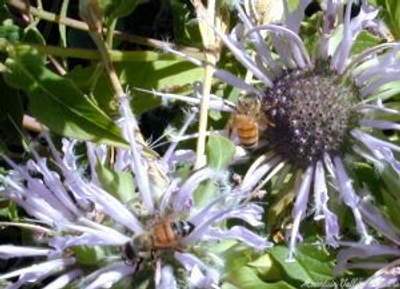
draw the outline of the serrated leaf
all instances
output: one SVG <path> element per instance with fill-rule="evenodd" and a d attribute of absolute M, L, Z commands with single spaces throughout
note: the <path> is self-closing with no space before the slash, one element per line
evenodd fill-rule
<path fill-rule="evenodd" d="M 135 188 L 134 183 L 133 177 L 130 173 L 121 171 L 119 172 L 112 170 L 102 165 L 98 162 L 96 166 L 96 171 L 98 175 L 100 181 L 105 189 L 111 194 L 118 198 L 122 203 L 126 204 L 132 201 L 134 197 Z"/>
<path fill-rule="evenodd" d="M 296 280 L 301 284 L 315 284 L 317 285 L 330 280 L 334 278 L 333 274 L 334 260 L 324 251 L 314 245 L 309 245 L 301 244 L 296 247 L 295 262 L 287 262 L 287 258 L 289 254 L 289 250 L 285 247 L 281 246 L 276 246 L 270 249 L 269 251 L 271 255 L 281 266 L 284 271 L 291 279 Z"/>
<path fill-rule="evenodd" d="M 216 134 L 212 134 L 208 139 L 206 147 L 207 162 L 209 166 L 217 170 L 221 170 L 225 169 L 233 158 L 235 154 L 235 146 L 232 141 L 225 137 Z"/>
<path fill-rule="evenodd" d="M 6 64 L 11 73 L 5 75 L 5 79 L 9 85 L 25 90 L 28 94 L 33 114 L 40 121 L 54 131 L 62 135 L 74 138 L 106 144 L 126 147 L 127 144 L 121 135 L 119 127 L 103 112 L 78 89 L 72 81 L 58 75 L 47 69 L 44 65 L 42 56 L 35 50 L 29 46 L 19 45 L 14 47 L 11 53 L 11 57 L 7 59 Z"/>

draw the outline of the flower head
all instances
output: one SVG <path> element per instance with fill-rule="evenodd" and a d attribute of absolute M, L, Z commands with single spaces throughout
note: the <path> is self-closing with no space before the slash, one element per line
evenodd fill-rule
<path fill-rule="evenodd" d="M 246 82 L 224 70 L 216 69 L 215 76 L 238 88 L 256 96 L 261 102 L 260 114 L 271 123 L 266 130 L 260 131 L 263 145 L 259 148 L 267 152 L 253 164 L 245 178 L 258 180 L 261 173 L 268 181 L 274 176 L 279 176 L 274 189 L 281 192 L 289 190 L 287 184 L 293 184 L 289 189 L 296 193 L 292 215 L 293 224 L 290 237 L 290 259 L 292 259 L 296 242 L 302 238 L 299 232 L 300 223 L 308 214 L 312 193 L 315 220 L 325 219 L 326 242 L 337 248 L 339 237 L 339 224 L 337 215 L 327 206 L 333 193 L 340 193 L 340 198 L 352 211 L 356 228 L 365 243 L 370 243 L 373 238 L 368 232 L 360 207 L 353 176 L 349 175 L 349 169 L 356 160 L 366 160 L 376 166 L 378 170 L 389 167 L 399 173 L 399 165 L 394 155 L 400 148 L 378 133 L 383 130 L 399 130 L 398 124 L 389 120 L 399 116 L 400 112 L 384 105 L 386 101 L 399 92 L 399 87 L 393 84 L 400 73 L 399 44 L 395 43 L 377 45 L 357 54 L 353 50 L 353 44 L 360 33 L 369 29 L 379 29 L 375 18 L 379 11 L 361 0 L 359 14 L 352 15 L 353 1 L 327 1 L 318 38 L 305 43 L 302 38 L 301 23 L 305 16 L 305 9 L 311 1 L 300 1 L 296 9 L 290 11 L 288 1 L 283 1 L 285 10 L 283 24 L 258 24 L 246 14 L 242 6 L 236 2 L 235 7 L 241 22 L 229 36 L 214 29 L 230 51 L 256 80 L 252 82 Z M 184 56 L 189 60 L 199 64 L 188 56 Z"/>
<path fill-rule="evenodd" d="M 241 203 L 236 194 L 229 186 L 204 205 L 198 205 L 193 198 L 196 188 L 205 181 L 226 184 L 226 174 L 207 167 L 193 173 L 185 180 L 176 177 L 174 167 L 178 153 L 172 149 L 162 158 L 145 158 L 143 149 L 134 134 L 136 124 L 127 97 L 120 104 L 121 118 L 118 122 L 130 145 L 129 149 L 116 148 L 116 156 L 111 167 L 106 167 L 107 147 L 63 139 L 63 154 L 57 151 L 51 139 L 47 138 L 52 154 L 49 159 L 38 156 L 24 164 L 17 164 L 7 157 L 1 154 L 11 168 L 7 176 L 0 176 L 3 186 L 1 190 L 2 195 L 24 209 L 31 219 L 20 222 L 1 223 L 4 225 L 14 226 L 38 232 L 45 237 L 38 239 L 36 246 L 18 246 L 11 244 L 0 245 L 0 259 L 33 257 L 41 260 L 27 267 L 0 274 L 0 281 L 19 279 L 7 288 L 18 288 L 25 284 L 46 284 L 46 288 L 62 288 L 73 284 L 80 288 L 110 288 L 116 284 L 138 284 L 135 280 L 154 283 L 156 288 L 177 288 L 180 283 L 198 288 L 210 288 L 219 282 L 223 261 L 208 250 L 211 243 L 225 239 L 235 239 L 259 250 L 269 247 L 269 243 L 246 228 L 241 226 L 226 228 L 216 225 L 231 218 L 240 219 L 253 226 L 260 225 L 262 209 L 257 205 Z M 108 186 L 105 177 L 108 173 L 113 175 L 113 182 L 121 182 L 122 188 L 112 194 L 103 188 Z M 76 153 L 83 143 L 86 147 L 87 157 L 84 162 Z M 132 176 L 136 179 L 137 193 L 129 184 L 133 183 Z M 121 196 L 125 188 L 132 188 L 132 192 Z M 91 171 L 88 177 L 85 173 L 87 167 Z M 89 166 L 83 166 L 86 160 Z"/>

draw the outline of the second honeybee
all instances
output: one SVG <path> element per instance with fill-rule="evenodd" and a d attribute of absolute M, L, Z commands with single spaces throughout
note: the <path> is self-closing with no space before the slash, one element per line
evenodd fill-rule
<path fill-rule="evenodd" d="M 236 106 L 236 111 L 232 113 L 228 125 L 228 134 L 231 139 L 236 136 L 239 141 L 240 145 L 247 149 L 255 148 L 258 144 L 260 133 L 265 130 L 270 126 L 275 126 L 261 111 L 261 102 L 258 96 L 252 94 L 248 94 L 239 98 L 238 103 Z"/>

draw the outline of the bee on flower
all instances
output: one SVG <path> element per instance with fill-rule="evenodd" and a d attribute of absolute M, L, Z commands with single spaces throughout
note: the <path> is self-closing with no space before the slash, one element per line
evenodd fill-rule
<path fill-rule="evenodd" d="M 214 76 L 246 93 L 257 95 L 261 103 L 260 113 L 272 123 L 260 136 L 267 140 L 262 149 L 264 153 L 248 170 L 244 179 L 263 174 L 266 181 L 276 178 L 278 181 L 272 184 L 272 190 L 283 196 L 289 191 L 294 191 L 291 229 L 289 233 L 289 260 L 293 260 L 297 241 L 302 240 L 300 224 L 310 214 L 314 214 L 314 220 L 325 220 L 325 242 L 334 247 L 338 247 L 340 236 L 338 215 L 327 205 L 331 202 L 342 200 L 352 213 L 354 226 L 364 243 L 371 243 L 374 238 L 368 231 L 358 192 L 362 179 L 352 172 L 356 162 L 365 162 L 375 167 L 380 174 L 393 170 L 397 176 L 400 168 L 396 155 L 400 147 L 385 136 L 382 131 L 399 130 L 398 122 L 400 111 L 389 104 L 399 92 L 399 86 L 395 85 L 400 71 L 399 42 L 387 43 L 366 47 L 362 52 L 352 49 L 360 33 L 379 29 L 378 9 L 362 0 L 354 13 L 354 1 L 324 1 L 319 13 L 320 24 L 311 42 L 306 39 L 301 25 L 311 0 L 298 1 L 297 8 L 289 7 L 289 1 L 283 1 L 284 14 L 280 23 L 260 23 L 250 11 L 246 1 L 244 7 L 236 1 L 234 7 L 241 21 L 229 35 L 213 29 L 238 62 L 246 68 L 253 77 L 245 80 L 216 66 Z M 169 49 L 168 51 L 181 56 L 199 66 L 204 64 L 190 56 Z"/>

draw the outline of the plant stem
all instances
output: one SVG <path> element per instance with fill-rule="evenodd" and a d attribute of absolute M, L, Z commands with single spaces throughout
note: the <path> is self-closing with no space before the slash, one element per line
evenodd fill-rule
<path fill-rule="evenodd" d="M 195 8 L 198 19 L 200 19 L 199 23 L 199 27 L 202 38 L 204 49 L 205 47 L 205 70 L 203 84 L 202 96 L 200 106 L 200 110 L 197 145 L 196 150 L 196 161 L 194 167 L 196 170 L 206 165 L 206 157 L 205 153 L 207 130 L 208 114 L 210 103 L 210 94 L 212 82 L 212 79 L 219 56 L 221 42 L 216 40 L 215 34 L 211 26 L 219 28 L 223 26 L 223 21 L 221 21 L 221 8 L 217 5 L 215 0 L 209 0 L 206 9 L 200 0 L 193 0 L 193 4 Z"/>
<path fill-rule="evenodd" d="M 51 22 L 58 23 L 78 30 L 87 31 L 89 30 L 88 25 L 84 22 L 80 21 L 70 18 L 61 16 L 35 7 L 31 5 L 27 5 L 27 3 L 21 0 L 8 0 L 7 4 L 21 11 L 25 12 L 29 15 Z M 165 42 L 159 40 L 143 37 L 132 35 L 119 31 L 113 31 L 112 35 L 116 38 L 121 40 L 138 44 L 163 50 L 163 47 L 165 47 Z M 175 47 L 178 49 L 187 54 L 195 57 L 199 54 L 199 50 L 195 48 L 189 47 Z"/>

